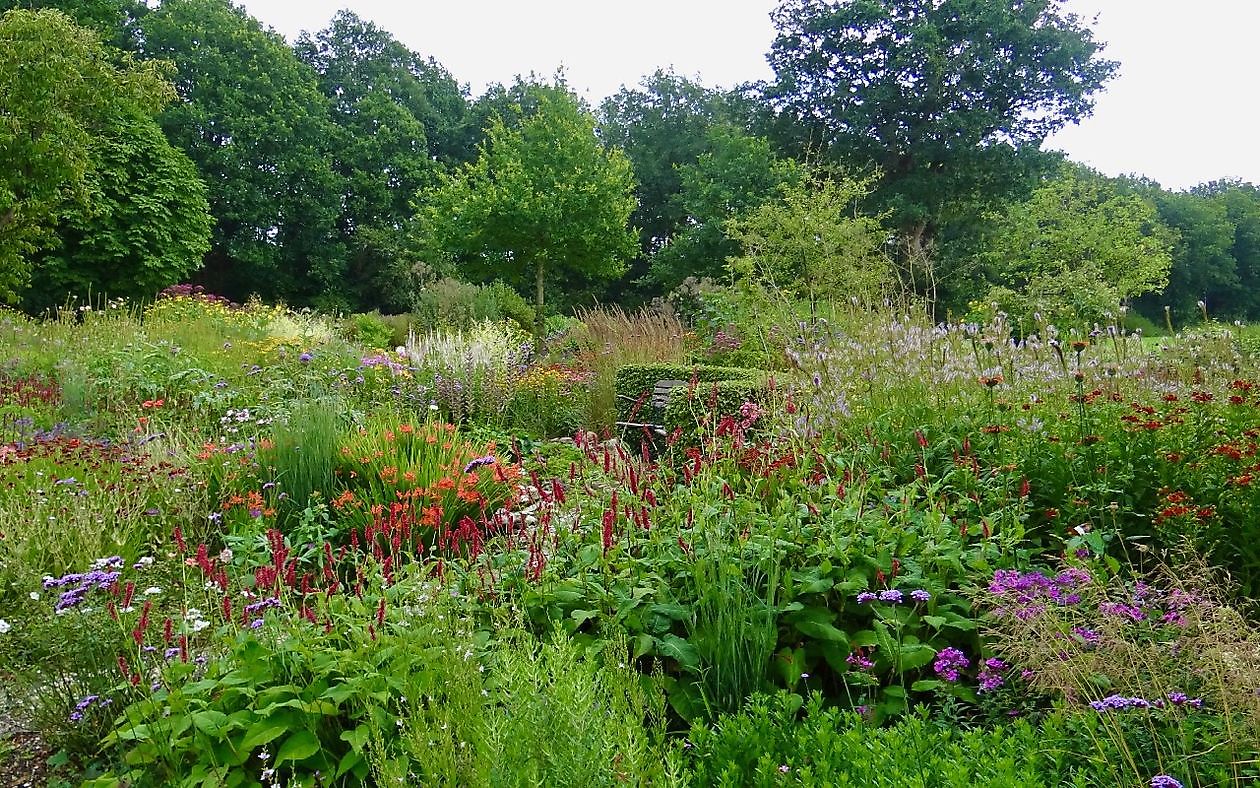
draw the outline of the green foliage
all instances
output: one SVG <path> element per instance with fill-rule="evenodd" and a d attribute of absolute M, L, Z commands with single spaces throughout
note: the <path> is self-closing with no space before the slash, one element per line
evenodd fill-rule
<path fill-rule="evenodd" d="M 128 56 L 112 57 L 95 34 L 78 26 L 61 12 L 12 10 L 0 17 L 0 94 L 5 95 L 5 122 L 0 129 L 0 158 L 9 163 L 0 176 L 0 298 L 14 304 L 31 283 L 30 254 L 56 245 L 56 226 L 68 204 L 77 205 L 81 216 L 96 210 L 91 197 L 123 175 L 109 169 L 110 157 L 118 152 L 98 139 L 126 123 L 136 124 L 132 136 L 138 154 L 169 162 L 176 171 L 154 176 L 148 188 L 192 189 L 188 210 L 176 202 L 173 212 L 186 222 L 179 229 L 193 233 L 181 249 L 184 239 L 164 239 L 161 253 L 179 259 L 178 270 L 187 270 L 189 252 L 199 248 L 196 188 L 166 143 L 146 128 L 150 118 L 175 96 L 158 63 L 138 64 Z M 152 196 L 136 191 L 134 199 L 148 199 Z M 105 172 L 98 181 L 92 175 L 100 170 Z M 161 195 L 154 197 L 161 204 L 167 204 Z"/>
<path fill-rule="evenodd" d="M 86 176 L 86 203 L 68 205 L 58 222 L 59 245 L 34 259 L 32 286 L 23 301 L 28 310 L 37 311 L 61 305 L 71 294 L 83 297 L 90 294 L 150 300 L 159 290 L 182 281 L 201 267 L 203 254 L 208 251 L 212 224 L 205 188 L 189 158 L 169 145 L 159 126 L 149 117 L 140 115 L 119 116 L 109 123 L 92 142 L 94 167 Z"/>
<path fill-rule="evenodd" d="M 429 785 L 506 786 L 617 786 L 627 783 L 677 785 L 675 759 L 665 745 L 665 712 L 663 695 L 656 682 L 636 674 L 625 661 L 626 644 L 614 641 L 584 653 L 561 633 L 536 646 L 529 638 L 507 637 L 490 651 L 485 697 L 463 695 L 462 685 L 472 684 L 458 663 L 468 661 L 453 653 L 451 666 L 438 670 L 455 678 L 454 686 L 431 685 L 425 703 L 410 704 L 403 710 L 400 756 L 382 760 L 376 774 L 381 784 L 416 781 Z M 457 705 L 441 702 L 448 695 L 464 701 Z"/>
<path fill-rule="evenodd" d="M 500 280 L 482 286 L 447 277 L 427 284 L 414 295 L 411 312 L 417 325 L 427 330 L 442 329 L 468 329 L 479 323 L 509 320 L 524 330 L 531 330 L 534 324 L 534 309 L 520 294 Z"/>
<path fill-rule="evenodd" d="M 352 315 L 348 320 L 347 331 L 351 338 L 366 348 L 373 349 L 391 349 L 397 345 L 393 340 L 395 331 L 383 318 L 380 314 L 375 312 Z"/>
<path fill-rule="evenodd" d="M 675 287 L 688 277 L 720 276 L 725 270 L 726 260 L 741 251 L 740 242 L 730 231 L 730 223 L 744 216 L 754 207 L 773 200 L 778 190 L 790 188 L 802 180 L 803 172 L 795 162 L 776 157 L 767 139 L 753 137 L 730 125 L 713 125 L 706 131 L 705 150 L 696 160 L 677 166 L 680 189 L 675 199 L 683 216 L 675 233 L 653 256 L 651 274 L 658 284 L 667 289 Z"/>
<path fill-rule="evenodd" d="M 1116 74 L 1118 64 L 1098 56 L 1102 48 L 1079 17 L 1065 10 L 1060 0 L 1015 4 L 994 1 L 948 0 L 925 5 L 917 0 L 843 0 L 783 0 L 771 15 L 778 32 L 768 57 L 776 76 L 765 97 L 806 129 L 812 142 L 827 147 L 829 155 L 859 169 L 875 164 L 882 178 L 874 198 L 881 210 L 892 210 L 893 221 L 909 242 L 911 255 L 924 253 L 942 222 L 968 221 L 1026 191 L 1048 161 L 1038 148 L 1050 133 L 1090 114 L 1093 96 Z"/>
<path fill-rule="evenodd" d="M 1059 175 L 1039 188 L 1026 203 L 1010 207 L 1000 220 L 985 256 L 996 285 L 988 297 L 1024 322 L 1037 312 L 1047 321 L 1066 325 L 1075 322 L 1105 322 L 1118 313 L 1121 303 L 1145 293 L 1160 290 L 1167 284 L 1173 237 L 1161 222 L 1154 205 L 1138 196 L 1119 194 L 1115 187 L 1097 174 L 1075 168 L 1064 168 Z"/>
<path fill-rule="evenodd" d="M 679 427 L 688 435 L 694 433 L 705 416 L 723 415 L 737 412 L 742 402 L 758 400 L 765 386 L 766 375 L 759 371 L 740 368 L 702 365 L 667 364 L 627 364 L 617 369 L 615 377 L 618 419 L 665 426 L 668 433 Z M 673 390 L 663 406 L 654 405 L 651 401 L 657 381 L 682 381 L 684 385 Z"/>
<path fill-rule="evenodd" d="M 422 196 L 423 207 L 417 222 L 423 246 L 436 256 L 451 252 L 473 268 L 508 276 L 521 289 L 533 284 L 536 340 L 543 339 L 544 285 L 549 275 L 565 287 L 615 278 L 634 246 L 634 237 L 626 225 L 634 206 L 633 181 L 629 162 L 620 151 L 604 149 L 595 135 L 594 120 L 563 87 L 539 87 L 536 91 L 536 110 L 511 127 L 497 115 L 491 124 L 477 161 L 442 179 L 440 186 Z"/>
<path fill-rule="evenodd" d="M 458 154 L 457 131 L 465 111 L 464 95 L 452 76 L 434 60 L 422 58 L 375 25 L 344 9 L 335 16 L 328 27 L 313 36 L 304 33 L 294 46 L 297 56 L 317 73 L 320 90 L 329 102 L 338 135 L 331 153 L 334 170 L 340 179 L 344 198 L 337 224 L 342 243 L 349 252 L 348 276 L 337 289 L 358 305 L 390 309 L 407 308 L 408 288 L 398 286 L 409 279 L 410 261 L 404 241 L 404 224 L 413 212 L 412 201 L 417 191 L 435 183 L 440 161 L 449 162 Z"/>
<path fill-rule="evenodd" d="M 723 717 L 713 728 L 694 725 L 689 737 L 692 784 L 715 786 L 838 785 L 894 786 L 925 785 L 960 788 L 978 785 L 995 786 L 1062 785 L 1069 766 L 1045 751 L 1039 730 L 1023 722 L 992 730 L 961 730 L 935 726 L 920 715 L 911 716 L 888 728 L 875 727 L 856 714 L 825 708 L 821 695 L 813 693 L 807 701 L 799 695 L 785 694 L 755 697 L 743 712 Z"/>
<path fill-rule="evenodd" d="M 806 300 L 813 311 L 820 300 L 831 301 L 855 299 L 871 304 L 891 286 L 892 265 L 885 252 L 886 237 L 877 218 L 857 214 L 857 204 L 870 193 L 873 179 L 855 180 L 813 176 L 782 187 L 782 201 L 767 202 L 744 216 L 730 219 L 726 224 L 729 235 L 742 247 L 742 254 L 729 260 L 732 275 L 788 301 Z"/>
<path fill-rule="evenodd" d="M 339 136 L 313 70 L 299 60 L 283 39 L 227 0 L 171 0 L 142 17 L 143 51 L 147 57 L 172 61 L 177 69 L 176 85 L 183 101 L 169 108 L 160 119 L 167 136 L 192 159 L 208 187 L 208 198 L 216 223 L 203 277 L 212 290 L 242 301 L 252 292 L 303 303 L 322 293 L 343 290 L 348 259 L 337 228 L 343 186 L 331 162 Z"/>

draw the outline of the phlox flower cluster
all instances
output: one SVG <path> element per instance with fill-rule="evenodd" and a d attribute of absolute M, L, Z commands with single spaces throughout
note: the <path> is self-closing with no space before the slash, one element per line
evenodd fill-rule
<path fill-rule="evenodd" d="M 962 651 L 953 647 L 948 647 L 939 651 L 933 665 L 934 670 L 937 676 L 951 682 L 959 680 L 960 670 L 970 667 L 970 661 Z"/>
<path fill-rule="evenodd" d="M 856 595 L 856 599 L 859 604 L 867 604 L 877 602 L 881 602 L 889 604 L 900 604 L 905 603 L 907 594 L 901 590 L 895 589 L 889 589 L 879 592 L 862 592 Z M 925 603 L 931 599 L 930 592 L 920 589 L 909 592 L 908 596 L 914 603 Z"/>

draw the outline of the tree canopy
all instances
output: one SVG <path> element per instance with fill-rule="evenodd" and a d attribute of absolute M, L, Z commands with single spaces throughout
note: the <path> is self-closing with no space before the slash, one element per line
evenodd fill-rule
<path fill-rule="evenodd" d="M 536 334 L 541 340 L 547 278 L 573 284 L 617 277 L 636 245 L 635 234 L 627 224 L 634 207 L 632 165 L 620 150 L 605 148 L 596 137 L 594 117 L 582 109 L 576 98 L 564 90 L 543 86 L 534 92 L 532 114 L 521 113 L 512 127 L 498 114 L 492 119 L 477 159 L 443 178 L 438 186 L 421 196 L 422 208 L 416 226 L 422 247 L 434 255 L 454 254 L 467 271 L 478 272 L 487 278 L 504 278 L 523 288 L 532 280 L 536 310 Z"/>
<path fill-rule="evenodd" d="M 873 164 L 882 177 L 874 196 L 915 248 L 926 246 L 942 222 L 976 215 L 1028 192 L 1045 163 L 1039 149 L 1048 134 L 1089 114 L 1093 97 L 1116 72 L 1117 64 L 1100 56 L 1101 46 L 1078 17 L 1064 11 L 1061 0 L 1030 0 L 1014 3 L 1003 0 L 784 0 L 771 15 L 778 32 L 768 57 L 777 78 L 765 88 L 766 99 L 809 131 L 807 138 L 825 147 L 834 159 L 862 169 Z"/>
<path fill-rule="evenodd" d="M 1057 177 L 1047 180 L 1027 201 L 1010 206 L 997 221 L 998 232 L 989 240 L 986 256 L 996 284 L 989 297 L 1008 311 L 1026 318 L 1038 312 L 1047 321 L 1069 322 L 1080 319 L 1104 320 L 1108 312 L 1116 316 L 1122 303 L 1143 294 L 1161 290 L 1167 285 L 1175 236 L 1160 221 L 1156 206 L 1142 195 L 1122 193 L 1115 184 L 1085 168 L 1064 165 Z"/>
<path fill-rule="evenodd" d="M 83 256 L 73 280 L 122 289 L 120 294 L 141 295 L 146 287 L 166 284 L 171 271 L 178 277 L 196 266 L 204 237 L 204 200 L 186 159 L 171 148 L 153 122 L 153 116 L 176 96 L 159 63 L 139 63 L 129 56 L 108 51 L 95 33 L 79 26 L 62 12 L 11 10 L 0 19 L 0 160 L 7 164 L 0 169 L 0 298 L 16 303 L 30 284 L 37 254 L 60 244 L 59 225 L 65 223 L 68 237 L 55 260 L 74 255 L 86 229 L 96 247 L 77 250 Z M 43 283 L 68 284 L 50 266 Z M 149 170 L 141 181 L 131 179 L 137 166 Z M 164 231 L 157 225 L 174 219 Z M 124 237 L 141 234 L 143 241 Z"/>
<path fill-rule="evenodd" d="M 338 230 L 342 187 L 332 164 L 331 149 L 339 138 L 313 71 L 299 60 L 283 39 L 225 0 L 167 0 L 142 19 L 144 50 L 149 57 L 171 60 L 177 67 L 176 87 L 182 100 L 165 111 L 160 121 L 169 138 L 192 158 L 208 187 L 211 209 L 216 222 L 204 277 L 215 290 L 237 298 L 256 292 L 265 297 L 307 302 L 322 293 L 336 293 L 343 283 L 347 257 Z"/>

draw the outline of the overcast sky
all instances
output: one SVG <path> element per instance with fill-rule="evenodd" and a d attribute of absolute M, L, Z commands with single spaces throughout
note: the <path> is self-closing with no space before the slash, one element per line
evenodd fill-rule
<path fill-rule="evenodd" d="M 624 84 L 633 85 L 659 67 L 669 67 L 711 86 L 727 87 L 772 76 L 764 58 L 774 34 L 768 15 L 774 0 L 639 0 L 635 3 L 598 0 L 461 0 L 439 2 L 383 0 L 245 0 L 248 12 L 292 40 L 302 30 L 321 30 L 339 8 L 347 7 L 386 29 L 417 52 L 435 57 L 477 96 L 489 82 L 510 82 L 514 75 L 535 72 L 548 77 L 562 65 L 570 85 L 594 104 Z M 1106 55 L 1121 62 L 1121 74 L 1099 98 L 1094 116 L 1052 138 L 1050 145 L 1108 174 L 1142 173 L 1173 189 L 1227 176 L 1260 184 L 1260 110 L 1255 99 L 1260 0 L 1069 0 L 1068 7 L 1088 19 L 1097 15 L 1096 36 L 1109 44 Z"/>

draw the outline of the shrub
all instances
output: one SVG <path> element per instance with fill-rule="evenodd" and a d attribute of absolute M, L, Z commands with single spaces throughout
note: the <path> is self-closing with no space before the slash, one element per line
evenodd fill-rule
<path fill-rule="evenodd" d="M 1239 785 L 1260 776 L 1256 767 L 1260 734 L 1260 630 L 1226 601 L 1230 592 L 1198 561 L 1131 580 L 1109 575 L 1100 561 L 1086 567 L 1068 567 L 1057 573 L 999 571 L 979 598 L 988 612 L 988 637 L 1005 662 L 1026 673 L 1033 688 L 1097 717 L 1094 729 L 1117 758 L 1108 765 L 1117 781 L 1148 780 L 1159 772 L 1177 772 L 1197 784 L 1216 784 L 1223 774 Z"/>
<path fill-rule="evenodd" d="M 468 329 L 480 323 L 510 321 L 523 331 L 533 330 L 534 308 L 511 287 L 499 281 L 486 285 L 477 285 L 450 278 L 444 278 L 431 283 L 415 296 L 411 314 L 416 324 L 427 330 L 445 329 L 452 330 Z"/>
<path fill-rule="evenodd" d="M 434 403 L 453 421 L 461 422 L 475 417 L 493 422 L 498 421 L 511 401 L 513 391 L 534 350 L 528 336 L 509 323 L 481 323 L 466 331 L 437 330 L 409 336 L 405 352 L 413 367 L 418 382 L 431 384 L 430 395 Z"/>
<path fill-rule="evenodd" d="M 887 728 L 875 727 L 856 714 L 825 708 L 821 695 L 813 693 L 807 702 L 799 695 L 781 693 L 773 697 L 755 696 L 744 711 L 721 718 L 714 727 L 692 726 L 688 748 L 691 784 L 699 786 L 855 785 L 899 786 L 918 785 L 964 788 L 977 785 L 1000 786 L 1056 785 L 1061 783 L 1067 770 L 1042 754 L 1038 732 L 1024 721 L 990 731 L 937 728 L 921 715 L 912 715 Z"/>
<path fill-rule="evenodd" d="M 765 373 L 748 369 L 699 365 L 649 364 L 624 365 L 616 371 L 617 412 L 620 420 L 664 425 L 668 434 L 680 429 L 682 434 L 693 437 L 700 426 L 715 427 L 717 417 L 738 413 L 745 402 L 763 402 L 768 394 L 768 382 Z M 652 404 L 651 400 L 656 383 L 663 380 L 683 381 L 687 384 L 674 390 L 663 407 Z"/>
<path fill-rule="evenodd" d="M 686 331 L 671 309 L 643 309 L 630 314 L 619 307 L 597 307 L 578 311 L 578 317 L 585 326 L 578 343 L 581 350 L 579 357 L 591 370 L 588 407 L 584 425 L 589 429 L 600 432 L 612 429 L 619 416 L 616 376 L 620 368 L 627 365 L 652 363 L 675 364 L 684 361 Z"/>
<path fill-rule="evenodd" d="M 352 315 L 347 321 L 346 332 L 350 339 L 369 349 L 391 349 L 396 346 L 393 342 L 394 330 L 382 317 L 379 313 L 361 313 Z"/>

